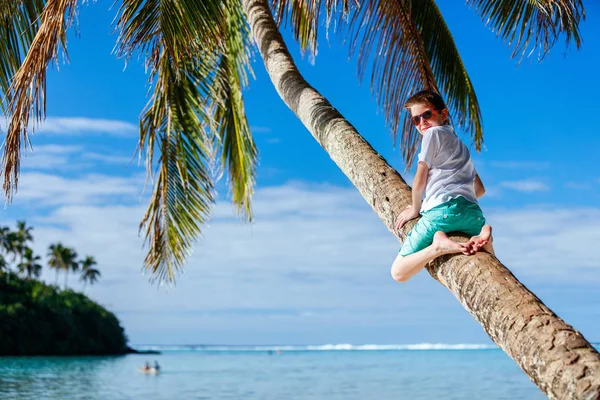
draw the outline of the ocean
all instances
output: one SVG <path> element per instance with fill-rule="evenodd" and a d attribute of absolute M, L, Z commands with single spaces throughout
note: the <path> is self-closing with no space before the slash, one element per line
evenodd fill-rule
<path fill-rule="evenodd" d="M 269 399 L 278 400 L 311 399 L 317 400 L 454 399 L 545 399 L 544 395 L 505 353 L 495 347 L 479 345 L 441 345 L 429 344 L 381 346 L 377 345 L 354 346 L 344 344 L 315 346 L 134 346 L 137 350 L 150 349 L 161 351 L 159 355 L 139 354 L 111 357 L 0 357 L 0 399 L 30 400 L 49 399 L 115 400 L 126 399 L 160 400 L 165 399 Z M 138 369 L 146 362 L 153 364 L 155 360 L 161 365 L 161 374 L 147 376 Z"/>

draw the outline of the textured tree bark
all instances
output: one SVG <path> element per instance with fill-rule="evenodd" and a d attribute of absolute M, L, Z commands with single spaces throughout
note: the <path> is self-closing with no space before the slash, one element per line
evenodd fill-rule
<path fill-rule="evenodd" d="M 492 340 L 510 356 L 542 391 L 552 399 L 600 399 L 600 355 L 581 334 L 557 316 L 520 282 L 495 258 L 484 251 L 473 256 L 455 255 L 442 257 L 427 266 L 430 275 L 451 291 L 461 303 L 480 323 Z M 351 124 L 321 95 L 304 80 L 293 61 L 274 21 L 267 0 L 241 0 L 267 71 L 278 93 L 358 190 L 392 233 L 402 241 L 414 224 L 410 223 L 400 233 L 394 229 L 394 219 L 411 201 L 411 189 L 394 169 L 365 141 Z"/>

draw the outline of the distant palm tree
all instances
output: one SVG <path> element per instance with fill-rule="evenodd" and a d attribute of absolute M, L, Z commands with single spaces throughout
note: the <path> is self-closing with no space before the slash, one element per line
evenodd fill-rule
<path fill-rule="evenodd" d="M 12 255 L 12 261 L 14 262 L 18 256 L 20 247 L 19 238 L 16 232 L 8 230 L 6 235 L 3 239 L 3 245 L 6 255 Z"/>
<path fill-rule="evenodd" d="M 33 250 L 29 248 L 26 248 L 22 261 L 18 264 L 18 268 L 20 273 L 25 273 L 28 280 L 32 278 L 32 277 L 36 278 L 40 276 L 42 268 L 42 265 L 38 264 L 42 257 L 33 254 Z"/>
<path fill-rule="evenodd" d="M 84 260 L 80 261 L 80 268 L 81 274 L 80 279 L 84 284 L 84 291 L 88 283 L 91 285 L 98 281 L 98 279 L 101 275 L 100 271 L 92 267 L 97 264 L 96 260 L 91 256 L 86 256 Z"/>
<path fill-rule="evenodd" d="M 0 255 L 0 271 L 5 272 L 7 276 L 7 282 L 8 280 L 9 266 L 4 256 Z"/>
<path fill-rule="evenodd" d="M 10 228 L 6 226 L 2 226 L 1 228 L 0 226 L 0 252 L 4 253 L 7 251 L 8 247 L 9 240 L 10 234 Z"/>
<path fill-rule="evenodd" d="M 65 273 L 64 289 L 66 290 L 69 273 L 71 272 L 76 273 L 79 269 L 79 264 L 77 261 L 77 254 L 74 249 L 69 248 L 65 248 L 63 258 L 64 262 L 63 269 Z"/>
<path fill-rule="evenodd" d="M 14 233 L 14 246 L 16 253 L 19 257 L 22 263 L 23 259 L 29 248 L 28 245 L 33 242 L 33 236 L 31 232 L 34 228 L 30 226 L 27 226 L 25 221 L 17 221 L 17 229 Z"/>
<path fill-rule="evenodd" d="M 55 284 L 58 285 L 58 276 L 60 271 L 65 269 L 66 262 L 64 257 L 66 248 L 60 243 L 52 244 L 49 246 L 47 255 L 48 257 L 48 266 L 56 271 L 56 275 Z"/>
<path fill-rule="evenodd" d="M 0 227 L 0 271 L 6 271 L 7 275 L 6 279 L 8 283 L 8 277 L 9 265 L 7 260 L 5 256 L 8 256 L 8 250 L 10 246 L 9 244 L 10 240 L 10 228 L 5 226 Z"/>
<path fill-rule="evenodd" d="M 15 232 L 11 231 L 9 227 L 0 227 L 0 253 L 4 255 L 3 260 L 3 264 L 2 268 L 7 272 L 6 277 L 6 281 L 8 284 L 10 277 L 10 264 L 8 258 L 10 256 L 12 256 L 12 263 L 16 260 L 17 255 L 19 252 L 18 236 Z"/>

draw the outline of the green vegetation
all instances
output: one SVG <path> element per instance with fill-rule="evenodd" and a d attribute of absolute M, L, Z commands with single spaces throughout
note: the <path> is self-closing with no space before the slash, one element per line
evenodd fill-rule
<path fill-rule="evenodd" d="M 33 241 L 32 228 L 27 226 L 25 222 L 19 220 L 16 232 L 7 227 L 0 227 L 0 339 L 0 355 L 80 355 L 121 354 L 131 351 L 127 346 L 124 331 L 115 315 L 83 295 L 67 288 L 68 277 L 71 272 L 79 272 L 79 279 L 86 284 L 96 283 L 101 272 L 94 268 L 96 261 L 92 256 L 87 256 L 82 260 L 78 260 L 76 251 L 59 243 L 50 245 L 48 251 L 48 267 L 55 269 L 57 282 L 60 271 L 65 275 L 63 291 L 56 285 L 49 285 L 35 279 L 42 274 L 41 256 L 35 254 L 29 246 Z"/>
<path fill-rule="evenodd" d="M 128 351 L 124 331 L 115 315 L 83 295 L 70 290 L 60 290 L 56 287 L 48 285 L 34 279 L 19 278 L 15 273 L 0 273 L 0 339 L 0 355 L 73 355 L 96 354 L 123 354 Z"/>
<path fill-rule="evenodd" d="M 0 227 L 0 272 L 9 272 L 14 271 L 28 279 L 40 277 L 43 267 L 39 264 L 41 257 L 35 254 L 28 244 L 33 243 L 32 227 L 27 226 L 26 221 L 17 221 L 17 230 L 11 231 L 9 227 Z M 67 286 L 69 273 L 80 273 L 79 278 L 85 285 L 97 282 L 102 273 L 93 267 L 97 264 L 93 256 L 87 256 L 82 260 L 78 260 L 78 254 L 74 249 L 66 247 L 59 242 L 48 246 L 48 268 L 56 270 L 56 284 L 60 272 L 64 272 L 64 290 Z M 6 274 L 7 280 L 11 274 Z"/>

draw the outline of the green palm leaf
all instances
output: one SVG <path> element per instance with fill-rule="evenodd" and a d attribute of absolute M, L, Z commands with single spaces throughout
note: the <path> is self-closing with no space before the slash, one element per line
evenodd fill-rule
<path fill-rule="evenodd" d="M 350 9 L 359 6 L 359 2 L 354 0 L 270 0 L 271 7 L 274 11 L 274 15 L 276 22 L 279 26 L 286 27 L 288 22 L 291 22 L 295 41 L 298 41 L 302 50 L 309 48 L 312 54 L 316 54 L 317 41 L 318 37 L 318 28 L 321 16 L 321 12 L 325 10 L 326 20 L 326 26 L 328 27 L 332 17 L 341 12 L 341 16 L 347 16 Z"/>
<path fill-rule="evenodd" d="M 460 57 L 450 32 L 434 0 L 365 0 L 356 8 L 351 1 L 321 0 L 271 0 L 271 5 L 277 15 L 278 24 L 285 26 L 289 20 L 294 28 L 294 36 L 303 48 L 308 42 L 315 49 L 317 38 L 316 26 L 321 8 L 327 12 L 327 21 L 334 15 L 339 15 L 340 31 L 349 43 L 351 55 L 358 54 L 358 74 L 361 81 L 366 71 L 371 71 L 371 88 L 383 111 L 394 138 L 398 137 L 401 130 L 400 145 L 407 167 L 411 165 L 420 143 L 420 136 L 410 123 L 403 109 L 404 100 L 417 90 L 427 88 L 439 91 L 446 99 L 456 123 L 471 136 L 476 148 L 480 149 L 483 142 L 483 132 L 481 112 L 473 86 Z M 473 7 L 499 36 L 514 46 L 514 54 L 526 51 L 529 46 L 539 47 L 542 56 L 547 53 L 561 35 L 566 36 L 567 45 L 572 42 L 579 48 L 581 41 L 578 25 L 585 16 L 581 0 L 468 0 L 467 4 Z M 338 12 L 340 2 L 344 12 Z"/>
<path fill-rule="evenodd" d="M 362 4 L 361 9 L 350 16 L 346 34 L 349 39 L 350 55 L 358 54 L 358 76 L 361 81 L 367 69 L 371 68 L 371 89 L 384 112 L 394 138 L 402 131 L 401 142 L 401 149 L 408 168 L 418 149 L 421 135 L 411 126 L 404 109 L 404 101 L 413 93 L 422 89 L 438 90 L 436 79 L 430 63 L 430 56 L 420 34 L 420 29 L 413 15 L 414 1 L 381 0 L 383 1 L 368 1 Z"/>
<path fill-rule="evenodd" d="M 567 46 L 573 42 L 578 49 L 582 41 L 579 29 L 580 20 L 585 20 L 585 13 L 582 0 L 467 0 L 467 5 L 473 8 L 491 30 L 513 47 L 513 57 L 520 53 L 522 58 L 538 49 L 539 58 L 541 59 L 549 52 L 561 35 L 566 37 Z"/>
<path fill-rule="evenodd" d="M 221 158 L 221 167 L 227 169 L 232 191 L 233 202 L 237 205 L 239 213 L 245 216 L 248 220 L 252 220 L 251 202 L 255 181 L 258 153 L 246 118 L 241 90 L 248 84 L 247 72 L 250 64 L 248 51 L 251 47 L 250 33 L 241 13 L 241 8 L 234 7 L 237 0 L 230 1 L 233 5 L 229 9 L 227 29 L 224 53 L 217 67 L 217 73 L 221 78 L 217 83 L 215 97 L 216 104 L 215 119 L 218 129 Z"/>
<path fill-rule="evenodd" d="M 27 52 L 33 41 L 40 22 L 39 18 L 45 4 L 45 0 L 23 0 L 19 1 L 11 0 L 1 0 L 0 5 L 0 89 L 2 97 L 0 104 L 0 110 L 6 113 L 6 106 L 4 97 L 9 90 L 12 79 L 17 72 L 22 62 L 23 55 Z"/>
<path fill-rule="evenodd" d="M 414 0 L 412 4 L 412 15 L 417 26 L 441 94 L 447 101 L 454 124 L 459 126 L 471 136 L 477 150 L 479 151 L 483 143 L 483 127 L 481 113 L 475 90 L 461 58 L 451 33 L 444 20 L 434 0 L 426 0 L 418 1 Z M 404 119 L 404 133 L 408 130 L 416 131 L 407 118 Z M 409 116 L 405 112 L 405 117 Z"/>
<path fill-rule="evenodd" d="M 4 106 L 10 121 L 6 135 L 5 145 L 2 160 L 2 164 L 4 178 L 3 189 L 9 201 L 18 183 L 21 147 L 22 143 L 28 143 L 28 133 L 31 113 L 38 123 L 45 117 L 46 109 L 45 97 L 46 81 L 46 72 L 49 62 L 56 58 L 61 44 L 64 46 L 67 28 L 74 19 L 77 4 L 77 0 L 55 0 L 47 2 L 39 15 L 39 26 L 26 29 L 22 39 L 15 39 L 15 35 L 21 35 L 20 31 L 14 32 L 12 39 L 8 36 L 0 41 L 4 43 L 1 50 L 6 52 L 8 59 L 2 62 L 3 67 L 2 75 L 6 77 L 10 74 L 11 83 L 9 89 L 1 88 L 4 92 Z M 21 7 L 15 6 L 6 14 L 14 17 L 6 20 L 7 24 L 13 23 L 13 28 L 21 27 L 35 15 L 39 10 L 40 3 L 29 0 L 20 2 Z M 11 74 L 13 63 L 18 63 L 20 59 L 19 52 L 30 43 L 26 56 L 15 75 Z M 36 31 L 35 38 L 31 42 L 27 36 Z"/>
<path fill-rule="evenodd" d="M 192 65 L 188 61 L 201 51 L 214 50 L 222 32 L 220 27 L 225 19 L 225 11 L 220 1 L 174 0 L 123 0 L 119 10 L 120 15 L 117 24 L 120 33 L 118 40 L 118 55 L 129 57 L 135 52 L 139 52 L 146 57 L 147 65 L 151 68 L 151 72 L 155 72 L 158 68 L 163 51 L 172 64 L 175 71 L 180 71 Z"/>
<path fill-rule="evenodd" d="M 222 151 L 221 163 L 229 175 L 234 201 L 240 211 L 251 219 L 250 199 L 254 183 L 256 151 L 245 116 L 241 91 L 247 80 L 249 39 L 239 0 L 216 1 L 128 0 L 121 6 L 118 26 L 121 32 L 119 39 L 119 54 L 129 57 L 135 50 L 144 53 L 154 84 L 154 92 L 140 122 L 140 150 L 146 152 L 146 164 L 150 173 L 156 167 L 156 182 L 149 206 L 140 226 L 150 247 L 144 264 L 152 272 L 152 279 L 173 280 L 191 250 L 192 244 L 201 234 L 201 226 L 207 222 L 214 202 L 214 162 Z M 157 149 L 161 154 L 154 166 L 154 153 Z"/>
<path fill-rule="evenodd" d="M 158 78 L 153 98 L 141 121 L 140 149 L 157 147 L 160 151 L 157 180 L 149 207 L 142 221 L 140 229 L 145 229 L 145 237 L 151 246 L 144 262 L 157 280 L 174 280 L 175 272 L 182 267 L 183 260 L 188 256 L 193 240 L 200 235 L 200 226 L 208 220 L 213 200 L 213 184 L 209 166 L 212 152 L 210 136 L 205 135 L 203 122 L 209 119 L 202 106 L 202 96 L 198 89 L 200 79 L 197 74 L 204 68 L 190 69 L 197 75 L 179 73 L 180 79 L 176 78 L 177 73 L 166 56 L 159 67 Z M 148 150 L 148 166 L 151 166 L 152 150 Z"/>

